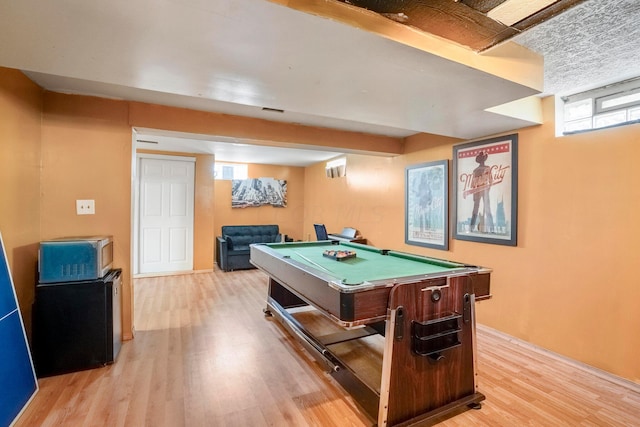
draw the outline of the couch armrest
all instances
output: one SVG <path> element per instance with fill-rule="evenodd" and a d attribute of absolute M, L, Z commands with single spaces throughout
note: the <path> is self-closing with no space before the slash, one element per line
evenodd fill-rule
<path fill-rule="evenodd" d="M 227 263 L 228 249 L 226 240 L 221 236 L 217 236 L 216 253 L 216 259 L 219 269 L 226 271 L 227 269 Z"/>

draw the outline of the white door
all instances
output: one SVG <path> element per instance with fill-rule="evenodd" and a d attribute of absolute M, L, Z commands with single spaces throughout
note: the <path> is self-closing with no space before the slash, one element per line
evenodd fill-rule
<path fill-rule="evenodd" d="M 139 177 L 140 181 L 139 192 L 140 197 L 139 206 L 139 273 L 149 273 L 184 271 L 193 269 L 193 220 L 194 198 L 194 160 L 174 160 L 146 158 L 139 158 Z"/>

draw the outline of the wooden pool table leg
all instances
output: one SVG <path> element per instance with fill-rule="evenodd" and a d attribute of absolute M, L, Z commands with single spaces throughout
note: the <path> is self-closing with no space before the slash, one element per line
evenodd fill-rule
<path fill-rule="evenodd" d="M 486 397 L 476 391 L 475 374 L 475 315 L 471 281 L 465 276 L 437 279 L 397 285 L 391 290 L 389 298 L 389 314 L 385 341 L 378 427 L 409 425 L 416 422 L 430 422 L 476 406 Z M 433 292 L 438 292 L 438 298 L 431 297 Z"/>

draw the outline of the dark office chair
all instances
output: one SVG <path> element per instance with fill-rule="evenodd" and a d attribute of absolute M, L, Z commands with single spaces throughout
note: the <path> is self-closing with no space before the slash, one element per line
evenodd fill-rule
<path fill-rule="evenodd" d="M 329 240 L 327 232 L 324 224 L 314 224 L 315 234 L 316 232 L 316 237 L 318 241 L 325 240 Z"/>

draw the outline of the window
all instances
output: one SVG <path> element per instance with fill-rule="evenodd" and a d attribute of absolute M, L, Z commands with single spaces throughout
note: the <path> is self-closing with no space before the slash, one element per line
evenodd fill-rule
<path fill-rule="evenodd" d="M 217 180 L 248 179 L 248 169 L 247 164 L 243 164 L 221 163 L 216 162 L 214 166 L 214 178 Z"/>
<path fill-rule="evenodd" d="M 558 121 L 564 125 L 561 133 L 565 135 L 569 134 L 627 124 L 640 122 L 640 77 L 631 80 L 573 95 L 564 97 L 563 120 Z"/>

